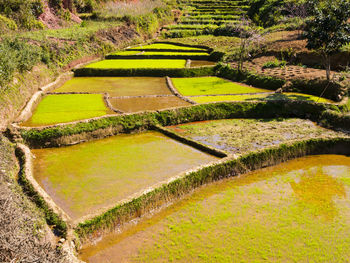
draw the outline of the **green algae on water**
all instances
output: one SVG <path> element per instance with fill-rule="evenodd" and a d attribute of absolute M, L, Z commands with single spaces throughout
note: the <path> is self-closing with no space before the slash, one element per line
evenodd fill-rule
<path fill-rule="evenodd" d="M 116 234 L 107 237 L 95 246 L 87 247 L 81 251 L 81 258 L 89 262 L 236 262 L 350 262 L 350 184 L 343 183 L 350 179 L 350 157 L 335 155 L 321 155 L 301 158 L 272 167 L 263 169 L 209 185 L 196 191 L 190 196 L 149 219 L 144 220 L 120 235 Z"/>
<path fill-rule="evenodd" d="M 35 156 L 34 163 L 34 177 L 64 211 L 75 220 L 90 213 L 95 213 L 99 209 L 116 205 L 120 201 L 134 194 L 196 166 L 217 160 L 217 158 L 199 151 L 156 132 L 149 132 L 135 135 L 120 135 L 67 147 L 32 150 Z"/>

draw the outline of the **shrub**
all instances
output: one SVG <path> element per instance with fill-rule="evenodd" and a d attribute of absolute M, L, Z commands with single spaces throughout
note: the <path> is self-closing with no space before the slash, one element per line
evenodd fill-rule
<path fill-rule="evenodd" d="M 10 1 L 4 0 L 0 0 L 0 14 L 1 14 L 9 19 L 14 20 L 19 27 L 29 29 L 38 28 L 38 24 L 36 22 L 37 18 L 43 11 L 43 3 L 39 0 L 14 0 Z M 11 26 L 13 27 L 13 22 Z"/>
<path fill-rule="evenodd" d="M 4 16 L 0 15 L 0 29 L 2 32 L 10 30 L 17 30 L 17 25 L 15 21 Z"/>
<path fill-rule="evenodd" d="M 263 69 L 268 68 L 273 68 L 282 67 L 286 66 L 287 62 L 285 61 L 280 61 L 277 59 L 273 60 L 275 61 L 269 61 L 263 64 L 263 68 L 262 66 Z"/>

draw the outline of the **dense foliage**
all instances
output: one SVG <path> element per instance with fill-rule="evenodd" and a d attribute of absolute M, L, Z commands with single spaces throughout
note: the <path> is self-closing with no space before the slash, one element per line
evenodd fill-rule
<path fill-rule="evenodd" d="M 0 0 L 0 30 L 1 28 L 5 31 L 6 28 L 12 30 L 14 30 L 18 28 L 31 29 L 39 28 L 43 28 L 43 24 L 36 20 L 38 16 L 43 13 L 43 4 L 41 0 Z"/>
<path fill-rule="evenodd" d="M 306 24 L 306 28 L 307 48 L 318 51 L 323 57 L 325 66 L 327 70 L 327 79 L 330 80 L 330 69 L 331 65 L 330 56 L 340 51 L 341 48 L 346 44 L 350 42 L 350 25 L 348 21 L 350 18 L 350 2 L 347 0 L 327 0 L 323 1 L 309 0 L 310 8 L 309 12 L 312 16 L 312 19 L 308 20 Z"/>

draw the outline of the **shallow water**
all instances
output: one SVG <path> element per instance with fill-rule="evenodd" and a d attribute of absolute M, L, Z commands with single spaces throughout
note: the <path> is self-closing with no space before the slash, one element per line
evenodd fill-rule
<path fill-rule="evenodd" d="M 200 60 L 196 61 L 198 60 L 191 60 L 191 62 L 190 66 L 193 67 L 211 66 L 217 65 L 216 64 L 216 62 L 208 61 Z"/>
<path fill-rule="evenodd" d="M 175 141 L 157 132 L 149 132 L 135 135 L 121 135 L 80 144 L 68 147 L 40 149 L 33 150 L 34 157 L 34 177 L 45 190 L 62 209 L 74 219 L 76 219 L 117 202 L 166 179 L 170 178 L 188 169 L 216 160 L 217 158 Z"/>
<path fill-rule="evenodd" d="M 130 96 L 153 95 L 167 95 L 171 93 L 167 86 L 165 78 L 151 77 L 77 77 L 68 81 L 61 87 L 53 91 L 56 92 L 78 92 L 101 93 L 108 93 L 110 97 L 123 96 Z"/>
<path fill-rule="evenodd" d="M 155 97 L 133 98 L 110 98 L 109 100 L 112 106 L 116 109 L 118 109 L 124 112 L 134 112 L 150 110 L 157 110 L 169 108 L 174 107 L 187 106 L 191 104 L 175 96 L 168 96 L 166 97 Z"/>
<path fill-rule="evenodd" d="M 322 138 L 347 137 L 348 135 L 344 133 L 323 128 L 308 120 L 294 118 L 284 119 L 228 119 L 222 120 L 202 121 L 183 124 L 167 127 L 170 129 L 180 133 L 185 136 L 202 143 L 234 154 L 243 154 L 252 151 L 268 147 L 279 145 L 283 143 L 290 143 L 297 140 L 305 140 L 313 138 Z"/>
<path fill-rule="evenodd" d="M 320 155 L 301 158 L 272 167 L 259 170 L 237 177 L 203 187 L 190 196 L 151 218 L 143 221 L 121 234 L 108 236 L 95 246 L 87 247 L 81 251 L 81 258 L 89 262 L 240 262 L 350 262 L 350 157 L 338 155 Z"/>

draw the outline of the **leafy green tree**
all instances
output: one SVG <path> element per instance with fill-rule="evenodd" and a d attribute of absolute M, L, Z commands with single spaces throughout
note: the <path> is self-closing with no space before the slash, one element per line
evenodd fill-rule
<path fill-rule="evenodd" d="M 327 80 L 330 80 L 331 68 L 331 56 L 339 51 L 346 44 L 350 42 L 350 24 L 348 20 L 350 19 L 350 0 L 325 0 L 321 1 L 317 0 L 310 0 L 309 3 L 310 10 L 309 10 L 311 17 L 306 23 L 306 29 L 305 27 L 307 42 L 307 48 L 311 50 L 315 50 L 322 56 L 324 65 L 326 69 Z"/>

